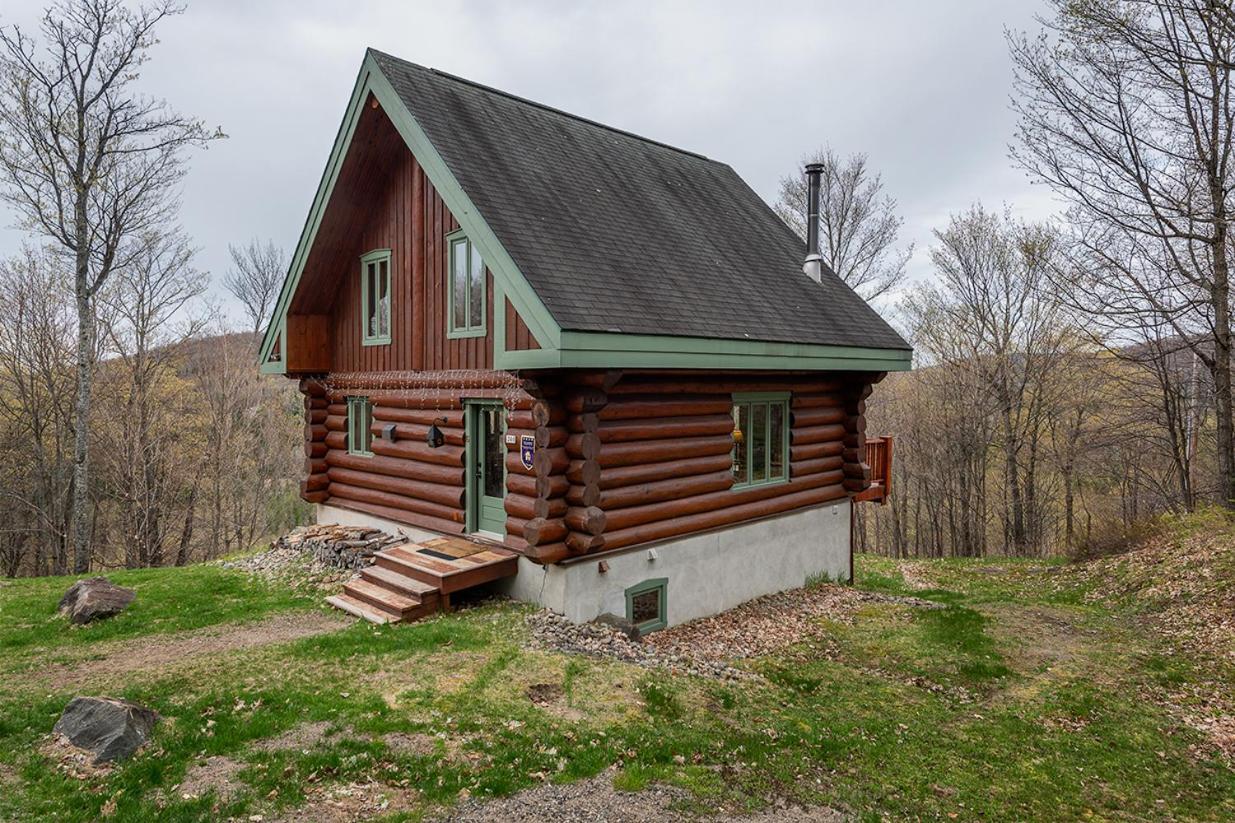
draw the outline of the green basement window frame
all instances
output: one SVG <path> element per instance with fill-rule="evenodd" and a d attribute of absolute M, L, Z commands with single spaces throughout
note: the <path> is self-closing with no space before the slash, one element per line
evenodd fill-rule
<path fill-rule="evenodd" d="M 371 401 L 366 397 L 347 397 L 348 413 L 348 454 L 369 457 L 374 456 L 371 450 L 372 438 L 373 411 Z"/>
<path fill-rule="evenodd" d="M 387 249 L 379 249 L 367 253 L 361 257 L 361 290 L 363 337 L 362 343 L 366 346 L 390 344 L 391 337 L 391 251 Z"/>
<path fill-rule="evenodd" d="M 486 287 L 485 268 L 479 252 L 465 234 L 460 230 L 447 235 L 449 254 L 447 270 L 447 291 L 448 297 L 447 338 L 483 337 L 486 333 Z"/>
<path fill-rule="evenodd" d="M 667 578 L 658 578 L 644 581 L 625 589 L 626 609 L 626 616 L 643 634 L 665 628 L 667 624 Z"/>
<path fill-rule="evenodd" d="M 734 442 L 733 461 L 734 489 L 789 482 L 789 393 L 748 393 L 733 395 Z"/>

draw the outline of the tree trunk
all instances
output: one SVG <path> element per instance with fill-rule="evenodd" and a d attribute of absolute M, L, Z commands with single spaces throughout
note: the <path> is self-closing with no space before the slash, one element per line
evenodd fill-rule
<path fill-rule="evenodd" d="M 72 519 L 73 571 L 78 574 L 88 572 L 91 564 L 91 521 L 89 490 L 89 430 L 95 349 L 96 321 L 86 283 L 88 261 L 84 252 L 78 251 L 77 294 L 78 330 L 76 350 L 77 386 L 74 408 L 74 442 Z"/>
<path fill-rule="evenodd" d="M 1228 508 L 1235 508 L 1235 421 L 1233 417 L 1231 389 L 1231 337 L 1229 271 L 1226 253 L 1226 229 L 1224 223 L 1219 222 L 1215 235 L 1214 252 L 1214 286 L 1212 292 L 1212 303 L 1214 310 L 1214 381 L 1216 398 L 1216 441 L 1221 504 Z"/>

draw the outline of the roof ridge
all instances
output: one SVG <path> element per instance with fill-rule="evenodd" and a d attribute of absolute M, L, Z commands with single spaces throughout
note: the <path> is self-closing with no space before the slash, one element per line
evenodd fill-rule
<path fill-rule="evenodd" d="M 371 51 L 414 68 L 426 71 L 450 80 L 458 82 L 563 116 L 590 125 L 594 126 L 644 142 L 723 166 L 725 164 L 700 153 L 679 147 L 595 120 L 543 103 L 457 75 L 431 67 L 421 65 L 371 47 Z"/>

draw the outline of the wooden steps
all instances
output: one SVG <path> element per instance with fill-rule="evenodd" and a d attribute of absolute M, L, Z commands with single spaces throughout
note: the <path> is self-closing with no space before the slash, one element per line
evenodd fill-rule
<path fill-rule="evenodd" d="M 359 577 L 346 583 L 341 594 L 326 598 L 330 605 L 373 623 L 406 622 L 418 619 L 441 609 L 449 609 L 450 594 L 516 574 L 519 556 L 513 551 L 456 537 L 441 537 L 414 544 L 407 544 L 387 549 L 374 555 L 375 564 L 362 570 Z"/>

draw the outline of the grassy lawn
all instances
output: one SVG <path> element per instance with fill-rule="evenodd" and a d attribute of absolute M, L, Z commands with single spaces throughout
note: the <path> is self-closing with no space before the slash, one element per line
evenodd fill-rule
<path fill-rule="evenodd" d="M 91 662 L 219 629 L 285 615 L 322 620 L 318 599 L 214 566 L 118 573 L 113 579 L 139 590 L 135 606 L 114 621 L 84 628 L 68 627 L 53 611 L 69 579 L 0 582 L 0 819 L 206 820 L 230 816 L 301 819 L 297 809 L 331 786 L 360 785 L 389 799 L 389 819 L 420 819 L 466 796 L 482 798 L 595 775 L 614 766 L 617 787 L 634 792 L 657 781 L 686 788 L 691 812 L 755 811 L 777 797 L 842 809 L 860 819 L 1054 820 L 1083 818 L 1224 820 L 1235 817 L 1235 774 L 1182 718 L 1189 709 L 1176 698 L 1192 683 L 1213 683 L 1214 671 L 1163 649 L 1130 609 L 1088 603 L 1084 585 L 1041 564 L 1021 561 L 950 561 L 924 566 L 861 556 L 858 587 L 931 599 L 944 607 L 926 610 L 892 601 L 863 604 L 851 621 L 820 622 L 818 636 L 776 654 L 739 663 L 762 676 L 735 684 L 532 649 L 527 646 L 526 606 L 492 604 L 405 626 L 350 625 L 299 639 L 194 655 L 154 668 L 89 668 Z M 46 755 L 45 740 L 67 699 L 77 693 L 121 695 L 153 707 L 164 717 L 152 742 L 132 760 L 109 771 L 72 777 Z M 210 757 L 232 765 L 231 790 L 186 797 L 176 787 Z M 322 732 L 303 745 L 271 746 L 268 741 L 309 727 Z M 528 688 L 547 684 L 556 698 L 534 703 Z M 84 673 L 67 688 L 63 672 Z"/>

